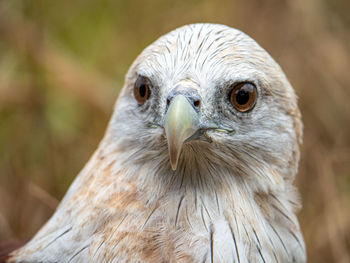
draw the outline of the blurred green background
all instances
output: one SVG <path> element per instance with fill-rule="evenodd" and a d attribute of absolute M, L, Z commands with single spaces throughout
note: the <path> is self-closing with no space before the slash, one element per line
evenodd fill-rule
<path fill-rule="evenodd" d="M 301 165 L 297 180 L 303 201 L 303 209 L 299 215 L 307 246 L 309 262 L 350 262 L 350 51 L 350 0 L 272 0 L 226 1 L 200 0 L 182 1 L 141 0 L 123 1 L 99 0 L 54 1 L 36 0 L 30 1 L 0 0 L 0 240 L 32 236 L 51 215 L 73 179 L 91 155 L 102 137 L 113 108 L 113 104 L 123 83 L 125 73 L 136 56 L 149 44 L 163 34 L 181 25 L 196 22 L 211 22 L 224 24 L 241 29 L 260 43 L 281 65 L 297 92 L 305 126 Z"/>

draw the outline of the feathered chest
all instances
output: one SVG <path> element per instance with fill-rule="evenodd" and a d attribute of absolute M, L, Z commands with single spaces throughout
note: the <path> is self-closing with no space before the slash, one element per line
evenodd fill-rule
<path fill-rule="evenodd" d="M 254 196 L 250 193 L 236 190 L 224 194 L 215 190 L 205 193 L 191 189 L 168 192 L 163 191 L 155 192 L 157 188 L 149 188 L 139 189 L 135 182 L 120 180 L 108 183 L 92 178 L 80 181 L 81 192 L 70 196 L 69 193 L 54 216 L 22 252 L 30 262 L 45 258 L 45 262 L 56 262 L 60 260 L 71 262 L 259 262 L 303 262 L 305 258 L 302 241 L 295 216 L 280 204 L 263 204 L 262 201 L 268 202 L 269 198 Z M 96 184 L 103 184 L 99 188 L 102 192 L 95 192 Z M 31 251 L 30 257 L 25 253 Z"/>
<path fill-rule="evenodd" d="M 214 193 L 206 195 L 191 193 L 178 194 L 180 195 L 171 194 L 160 199 L 152 204 L 146 202 L 140 207 L 136 206 L 132 209 L 128 209 L 114 222 L 105 227 L 99 240 L 95 242 L 92 250 L 103 259 L 108 258 L 114 259 L 120 263 L 124 257 L 126 261 L 138 259 L 142 262 L 288 262 L 303 262 L 305 258 L 303 245 L 299 230 L 294 216 L 290 217 L 286 214 L 281 216 L 276 214 L 273 218 L 269 218 L 256 202 L 251 203 L 247 202 L 245 206 L 237 205 L 232 201 Z M 270 211 L 272 215 L 278 211 Z"/>

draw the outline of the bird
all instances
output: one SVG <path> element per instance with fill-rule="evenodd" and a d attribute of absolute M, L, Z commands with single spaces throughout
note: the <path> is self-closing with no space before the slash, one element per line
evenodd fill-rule
<path fill-rule="evenodd" d="M 251 262 L 306 262 L 306 250 L 297 215 L 301 208 L 301 200 L 294 182 L 298 169 L 303 129 L 296 93 L 278 63 L 253 39 L 241 31 L 225 25 L 206 23 L 196 23 L 182 26 L 162 36 L 142 51 L 127 72 L 124 85 L 115 104 L 113 113 L 103 138 L 90 159 L 69 188 L 53 215 L 30 241 L 8 255 L 7 262 Z"/>

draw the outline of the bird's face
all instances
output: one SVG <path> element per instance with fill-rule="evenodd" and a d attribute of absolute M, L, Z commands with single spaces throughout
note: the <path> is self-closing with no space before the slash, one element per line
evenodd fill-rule
<path fill-rule="evenodd" d="M 266 173 L 278 174 L 283 177 L 294 178 L 299 156 L 298 144 L 301 136 L 301 123 L 294 92 L 277 63 L 251 38 L 239 31 L 225 26 L 204 24 L 195 24 L 180 28 L 162 37 L 143 51 L 131 67 L 126 78 L 126 83 L 118 101 L 107 135 L 110 141 L 124 151 L 125 159 L 133 159 L 133 165 L 138 164 L 140 169 L 153 163 L 153 167 L 165 167 L 170 172 L 213 173 L 218 170 L 226 170 L 237 176 L 249 176 L 264 177 Z"/>

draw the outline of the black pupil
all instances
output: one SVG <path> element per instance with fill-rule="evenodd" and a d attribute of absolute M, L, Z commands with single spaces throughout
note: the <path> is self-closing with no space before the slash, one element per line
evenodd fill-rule
<path fill-rule="evenodd" d="M 147 85 L 143 84 L 139 87 L 139 93 L 142 98 L 146 96 L 146 86 Z"/>
<path fill-rule="evenodd" d="M 239 90 L 236 94 L 236 102 L 240 105 L 245 105 L 249 100 L 249 92 L 243 89 Z"/>

